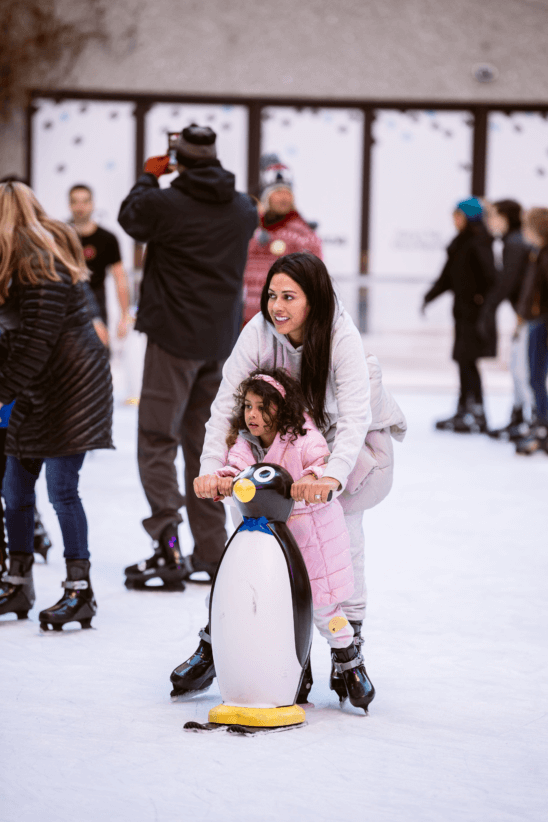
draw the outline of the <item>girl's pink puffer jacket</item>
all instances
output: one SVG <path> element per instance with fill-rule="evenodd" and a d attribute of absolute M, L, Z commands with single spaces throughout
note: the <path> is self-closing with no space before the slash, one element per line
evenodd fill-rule
<path fill-rule="evenodd" d="M 337 499 L 330 503 L 306 506 L 305 502 L 297 502 L 287 523 L 302 553 L 310 578 L 314 607 L 319 608 L 337 602 L 343 602 L 353 594 L 354 582 L 348 535 L 342 508 Z M 324 475 L 325 461 L 330 455 L 326 441 L 308 417 L 304 428 L 308 431 L 304 437 L 298 437 L 293 443 L 289 442 L 289 435 L 283 438 L 278 434 L 262 461 L 280 465 L 289 471 L 295 482 L 306 474 L 314 474 L 318 479 Z M 228 453 L 227 464 L 216 472 L 218 476 L 234 476 L 256 462 L 250 444 L 240 435 Z"/>

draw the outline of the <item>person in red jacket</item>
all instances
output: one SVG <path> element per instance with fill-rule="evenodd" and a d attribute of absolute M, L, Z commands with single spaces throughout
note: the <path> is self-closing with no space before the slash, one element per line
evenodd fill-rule
<path fill-rule="evenodd" d="M 277 155 L 269 154 L 261 157 L 261 182 L 262 186 L 261 199 L 262 213 L 259 226 L 249 244 L 247 262 L 244 275 L 244 326 L 256 314 L 260 311 L 260 297 L 267 274 L 272 264 L 280 257 L 290 253 L 308 251 L 322 259 L 321 240 L 310 226 L 296 211 L 291 181 L 288 168 L 281 163 Z"/>

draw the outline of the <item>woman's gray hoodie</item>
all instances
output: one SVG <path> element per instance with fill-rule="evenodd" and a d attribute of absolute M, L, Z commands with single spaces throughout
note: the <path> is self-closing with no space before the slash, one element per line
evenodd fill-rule
<path fill-rule="evenodd" d="M 365 355 L 360 334 L 345 309 L 339 305 L 332 332 L 331 364 L 326 393 L 326 409 L 330 425 L 322 432 L 327 440 L 331 453 L 327 475 L 337 479 L 343 488 L 355 464 L 368 432 L 387 429 L 396 440 L 403 440 L 407 426 L 404 416 L 396 402 L 382 384 L 382 375 L 378 359 L 372 355 Z M 200 474 L 211 474 L 225 464 L 227 452 L 226 440 L 236 392 L 240 384 L 254 369 L 282 367 L 293 377 L 300 381 L 302 346 L 295 349 L 286 336 L 277 332 L 272 324 L 265 321 L 262 314 L 257 314 L 243 329 L 230 356 L 225 363 L 222 382 L 211 409 L 211 416 L 206 426 L 206 434 L 201 460 Z"/>

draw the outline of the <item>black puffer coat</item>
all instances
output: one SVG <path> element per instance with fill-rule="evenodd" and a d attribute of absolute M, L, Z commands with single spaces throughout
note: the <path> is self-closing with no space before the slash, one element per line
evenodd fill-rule
<path fill-rule="evenodd" d="M 482 224 L 471 224 L 456 236 L 447 249 L 448 258 L 441 275 L 424 297 L 424 304 L 428 303 L 447 291 L 452 291 L 454 295 L 453 315 L 455 320 L 455 339 L 452 357 L 458 362 L 464 362 L 486 357 L 496 357 L 497 339 L 494 313 L 490 314 L 488 327 L 478 333 L 478 320 L 487 295 L 496 282 L 496 272 L 492 249 L 492 239 Z"/>
<path fill-rule="evenodd" d="M 66 268 L 56 261 L 56 269 L 61 281 L 44 281 L 38 286 L 23 285 L 14 277 L 9 299 L 19 310 L 20 324 L 17 329 L 8 331 L 0 337 L 0 402 L 6 404 L 16 400 L 10 419 L 5 450 L 7 454 L 22 458 L 41 458 L 66 456 L 94 449 L 113 447 L 111 434 L 113 404 L 111 375 L 106 350 L 96 335 L 82 284 L 73 284 Z"/>

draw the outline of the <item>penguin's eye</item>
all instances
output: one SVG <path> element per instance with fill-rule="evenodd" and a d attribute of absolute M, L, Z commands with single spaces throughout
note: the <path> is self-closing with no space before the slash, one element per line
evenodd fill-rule
<path fill-rule="evenodd" d="M 263 467 L 256 470 L 253 475 L 253 478 L 262 483 L 268 482 L 275 476 L 276 472 L 275 468 L 269 467 Z"/>

